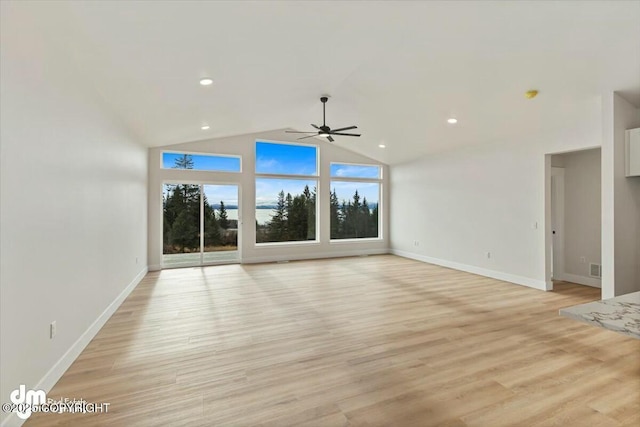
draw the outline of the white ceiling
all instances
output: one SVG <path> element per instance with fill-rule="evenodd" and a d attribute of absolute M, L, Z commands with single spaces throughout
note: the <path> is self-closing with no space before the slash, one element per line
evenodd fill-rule
<path fill-rule="evenodd" d="M 70 61 L 82 70 L 84 79 L 100 93 L 106 103 L 146 145 L 153 146 L 281 128 L 309 130 L 309 123 L 321 124 L 320 94 L 331 94 L 326 120 L 332 128 L 358 124 L 362 138 L 336 138 L 336 144 L 392 164 L 424 154 L 560 127 L 580 118 L 588 104 L 603 91 L 619 90 L 631 93 L 640 89 L 640 1 L 496 2 L 193 2 L 179 1 L 97 2 L 2 2 L 2 48 L 29 48 L 26 40 L 37 38 L 40 48 L 59 53 L 47 56 L 47 61 Z M 531 102 L 522 95 L 529 89 L 540 89 L 540 96 Z M 210 75 L 215 81 L 211 87 L 200 87 L 198 79 Z M 452 115 L 460 121 L 455 127 L 445 122 Z M 199 129 L 204 122 L 212 127 L 207 132 Z M 377 147 L 381 143 L 388 145 L 386 151 Z M 37 50 L 24 55 L 38 55 Z"/>

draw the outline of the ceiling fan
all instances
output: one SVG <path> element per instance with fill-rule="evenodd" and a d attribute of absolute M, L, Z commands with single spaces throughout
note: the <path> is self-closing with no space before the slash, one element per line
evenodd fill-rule
<path fill-rule="evenodd" d="M 335 129 L 331 129 L 330 127 L 326 125 L 325 116 L 325 111 L 326 103 L 328 99 L 327 95 L 319 98 L 323 105 L 323 126 L 318 126 L 314 124 L 311 124 L 317 131 L 310 132 L 284 131 L 288 133 L 311 134 L 297 139 L 304 139 L 318 136 L 325 137 L 331 142 L 335 141 L 334 140 L 331 135 L 360 137 L 360 134 L 346 133 L 342 132 L 348 130 L 357 129 L 357 126 L 352 126 Z"/>

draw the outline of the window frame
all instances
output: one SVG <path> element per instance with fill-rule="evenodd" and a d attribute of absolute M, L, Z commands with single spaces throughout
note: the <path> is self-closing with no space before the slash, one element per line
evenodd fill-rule
<path fill-rule="evenodd" d="M 226 154 L 209 153 L 197 152 L 186 151 L 168 150 L 162 150 L 160 157 L 160 170 L 176 170 L 193 172 L 218 173 L 222 173 L 243 174 L 243 160 L 242 155 Z M 231 158 L 235 158 L 239 160 L 239 171 L 219 170 L 193 169 L 188 169 L 168 168 L 164 167 L 164 153 L 169 154 L 190 155 L 195 156 L 216 157 Z"/>
<path fill-rule="evenodd" d="M 329 167 L 329 180 L 347 180 L 351 179 L 360 180 L 379 180 L 379 181 L 383 180 L 383 169 L 382 165 L 372 164 L 359 163 L 343 162 L 330 162 Z M 331 169 L 333 165 L 361 166 L 370 167 L 377 167 L 379 171 L 379 178 L 355 177 L 340 177 L 331 175 Z"/>
<path fill-rule="evenodd" d="M 256 139 L 254 142 L 254 204 L 253 208 L 255 214 L 256 206 L 257 192 L 256 183 L 258 179 L 287 180 L 297 180 L 302 181 L 307 180 L 316 182 L 315 224 L 315 240 L 284 241 L 278 242 L 256 242 L 257 234 L 254 238 L 254 245 L 256 249 L 280 246 L 309 246 L 321 244 L 320 235 L 320 197 L 319 197 L 321 185 L 320 154 L 320 149 L 319 144 L 310 144 L 302 143 L 277 141 L 262 139 Z M 257 143 L 261 143 L 296 146 L 313 147 L 316 151 L 316 175 L 285 174 L 280 174 L 257 172 Z"/>
<path fill-rule="evenodd" d="M 286 177 L 313 177 L 319 180 L 320 174 L 320 152 L 318 144 L 311 144 L 291 142 L 283 142 L 270 140 L 260 139 L 256 139 L 254 145 L 254 173 L 256 177 L 260 176 L 267 177 L 273 176 Z M 316 171 L 315 175 L 293 174 L 282 174 L 259 172 L 257 170 L 257 143 L 262 143 L 278 145 L 288 145 L 292 146 L 313 147 L 316 151 Z"/>
<path fill-rule="evenodd" d="M 383 189 L 384 185 L 384 169 L 382 165 L 376 164 L 341 162 L 330 162 L 329 169 L 329 192 L 333 192 L 333 186 L 330 184 L 335 181 L 341 182 L 362 183 L 378 183 L 378 237 L 349 238 L 341 239 L 335 239 L 330 237 L 329 242 L 331 244 L 336 244 L 360 242 L 380 241 L 384 240 L 383 236 L 384 212 L 384 193 Z M 333 164 L 359 166 L 375 166 L 379 168 L 379 178 L 340 177 L 331 176 L 331 167 Z M 331 230 L 331 218 L 329 218 L 329 227 Z"/>

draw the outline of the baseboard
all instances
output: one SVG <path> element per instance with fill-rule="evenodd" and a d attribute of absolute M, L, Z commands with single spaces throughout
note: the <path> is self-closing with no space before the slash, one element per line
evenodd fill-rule
<path fill-rule="evenodd" d="M 54 365 L 36 385 L 33 389 L 44 390 L 47 394 L 71 365 L 118 308 L 126 298 L 141 281 L 148 272 L 148 268 L 145 266 L 127 286 L 102 313 L 93 323 Z M 21 426 L 26 420 L 19 419 L 14 411 L 2 422 L 2 427 L 16 427 Z"/>
<path fill-rule="evenodd" d="M 530 278 L 497 271 L 460 263 L 431 257 L 395 249 L 391 249 L 390 253 L 403 257 L 441 266 L 453 269 L 475 274 L 532 288 L 545 291 L 548 290 L 547 285 L 545 280 L 538 280 Z"/>
<path fill-rule="evenodd" d="M 564 281 L 597 288 L 601 288 L 601 280 L 596 278 L 583 276 L 567 273 L 562 274 L 558 275 L 558 279 Z"/>
<path fill-rule="evenodd" d="M 266 263 L 273 262 L 290 261 L 314 259 L 321 259 L 369 255 L 377 255 L 390 253 L 387 248 L 375 248 L 377 249 L 339 251 L 323 252 L 311 254 L 291 255 L 266 256 L 246 258 L 243 257 L 242 264 Z"/>
<path fill-rule="evenodd" d="M 162 266 L 160 265 L 151 265 L 148 267 L 148 271 L 158 271 L 162 270 Z"/>

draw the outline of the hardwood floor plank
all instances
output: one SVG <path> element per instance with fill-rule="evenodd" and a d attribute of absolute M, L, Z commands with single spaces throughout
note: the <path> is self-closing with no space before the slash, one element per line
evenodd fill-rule
<path fill-rule="evenodd" d="M 600 299 L 598 289 L 558 282 L 554 292 L 545 292 L 389 255 L 257 265 L 235 265 L 168 270 L 148 274 L 126 300 L 49 393 L 49 397 L 82 398 L 90 402 L 111 403 L 108 414 L 33 414 L 25 426 L 329 426 L 613 426 L 636 425 L 640 419 L 640 341 L 557 316 L 560 308 Z"/>

